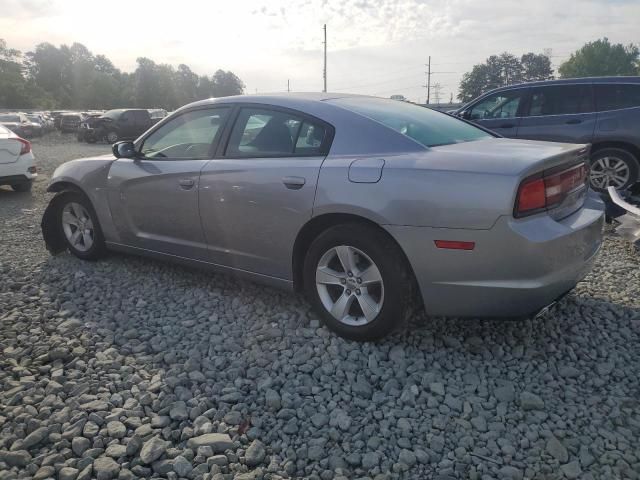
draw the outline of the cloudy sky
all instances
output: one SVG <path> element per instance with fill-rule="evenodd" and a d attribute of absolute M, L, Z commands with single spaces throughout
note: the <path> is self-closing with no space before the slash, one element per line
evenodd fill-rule
<path fill-rule="evenodd" d="M 555 67 L 585 42 L 607 36 L 612 42 L 639 43 L 640 0 L 354 0 L 223 0 L 182 0 L 178 2 L 137 0 L 80 1 L 72 0 L 0 0 L 0 35 L 11 47 L 27 51 L 40 42 L 47 41 L 55 44 L 81 42 L 95 53 L 104 53 L 121 69 L 134 70 L 136 57 L 142 56 L 173 64 L 186 63 L 199 74 L 211 74 L 218 68 L 234 71 L 246 84 L 248 93 L 286 90 L 288 79 L 293 91 L 317 91 L 322 89 L 322 24 L 328 24 L 328 89 L 386 96 L 402 94 L 415 101 L 425 101 L 425 64 L 429 55 L 432 59 L 432 83 L 439 83 L 441 101 L 457 94 L 457 86 L 462 74 L 491 54 L 507 51 L 518 55 L 531 51 L 541 53 L 549 48 Z"/>

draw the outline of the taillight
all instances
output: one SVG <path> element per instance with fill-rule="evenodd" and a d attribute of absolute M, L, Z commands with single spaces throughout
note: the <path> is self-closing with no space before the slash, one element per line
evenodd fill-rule
<path fill-rule="evenodd" d="M 16 140 L 22 144 L 21 148 L 20 155 L 23 155 L 28 153 L 31 152 L 31 144 L 29 141 L 19 137 L 16 137 L 15 140 Z"/>
<path fill-rule="evenodd" d="M 588 169 L 585 163 L 581 163 L 559 171 L 555 169 L 534 176 L 526 179 L 519 186 L 514 212 L 514 216 L 518 218 L 549 210 L 561 204 L 569 194 L 586 186 L 587 181 Z"/>

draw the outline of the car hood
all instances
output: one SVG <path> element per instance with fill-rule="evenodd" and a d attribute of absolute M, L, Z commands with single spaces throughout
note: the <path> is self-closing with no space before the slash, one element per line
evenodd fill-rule
<path fill-rule="evenodd" d="M 490 138 L 481 140 L 429 148 L 421 157 L 423 159 L 415 166 L 419 168 L 420 164 L 431 169 L 517 176 L 537 172 L 572 160 L 576 160 L 588 152 L 589 146 L 582 144 L 573 144 L 503 138 Z"/>

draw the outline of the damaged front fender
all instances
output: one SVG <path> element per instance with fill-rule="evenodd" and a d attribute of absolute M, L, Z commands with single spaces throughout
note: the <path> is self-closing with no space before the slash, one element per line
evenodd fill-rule
<path fill-rule="evenodd" d="M 66 245 L 59 220 L 59 213 L 64 194 L 64 192 L 58 194 L 52 198 L 43 215 L 41 223 L 41 227 L 44 240 L 47 250 L 53 255 L 59 254 L 66 249 Z"/>

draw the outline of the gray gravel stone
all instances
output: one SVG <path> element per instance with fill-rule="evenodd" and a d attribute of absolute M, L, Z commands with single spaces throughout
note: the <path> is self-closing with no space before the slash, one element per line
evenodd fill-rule
<path fill-rule="evenodd" d="M 565 446 L 553 435 L 547 442 L 546 447 L 546 451 L 561 463 L 567 462 L 568 458 L 568 452 Z"/>
<path fill-rule="evenodd" d="M 522 392 L 520 395 L 520 406 L 525 410 L 542 410 L 544 407 L 544 401 L 538 396 L 532 393 L 528 392 Z"/>
<path fill-rule="evenodd" d="M 152 437 L 143 444 L 139 454 L 141 462 L 145 464 L 150 464 L 161 457 L 164 454 L 167 447 L 167 443 L 158 437 Z"/>
<path fill-rule="evenodd" d="M 112 458 L 106 457 L 98 457 L 93 463 L 93 472 L 97 479 L 102 480 L 109 480 L 117 477 L 120 467 Z"/>
<path fill-rule="evenodd" d="M 245 453 L 245 461 L 248 466 L 253 467 L 258 465 L 263 462 L 266 455 L 266 451 L 263 443 L 258 440 L 254 440 L 248 448 Z"/>
<path fill-rule="evenodd" d="M 187 446 L 192 449 L 196 449 L 202 446 L 210 446 L 216 454 L 235 447 L 228 434 L 214 433 L 211 433 L 191 438 L 187 442 Z"/>

